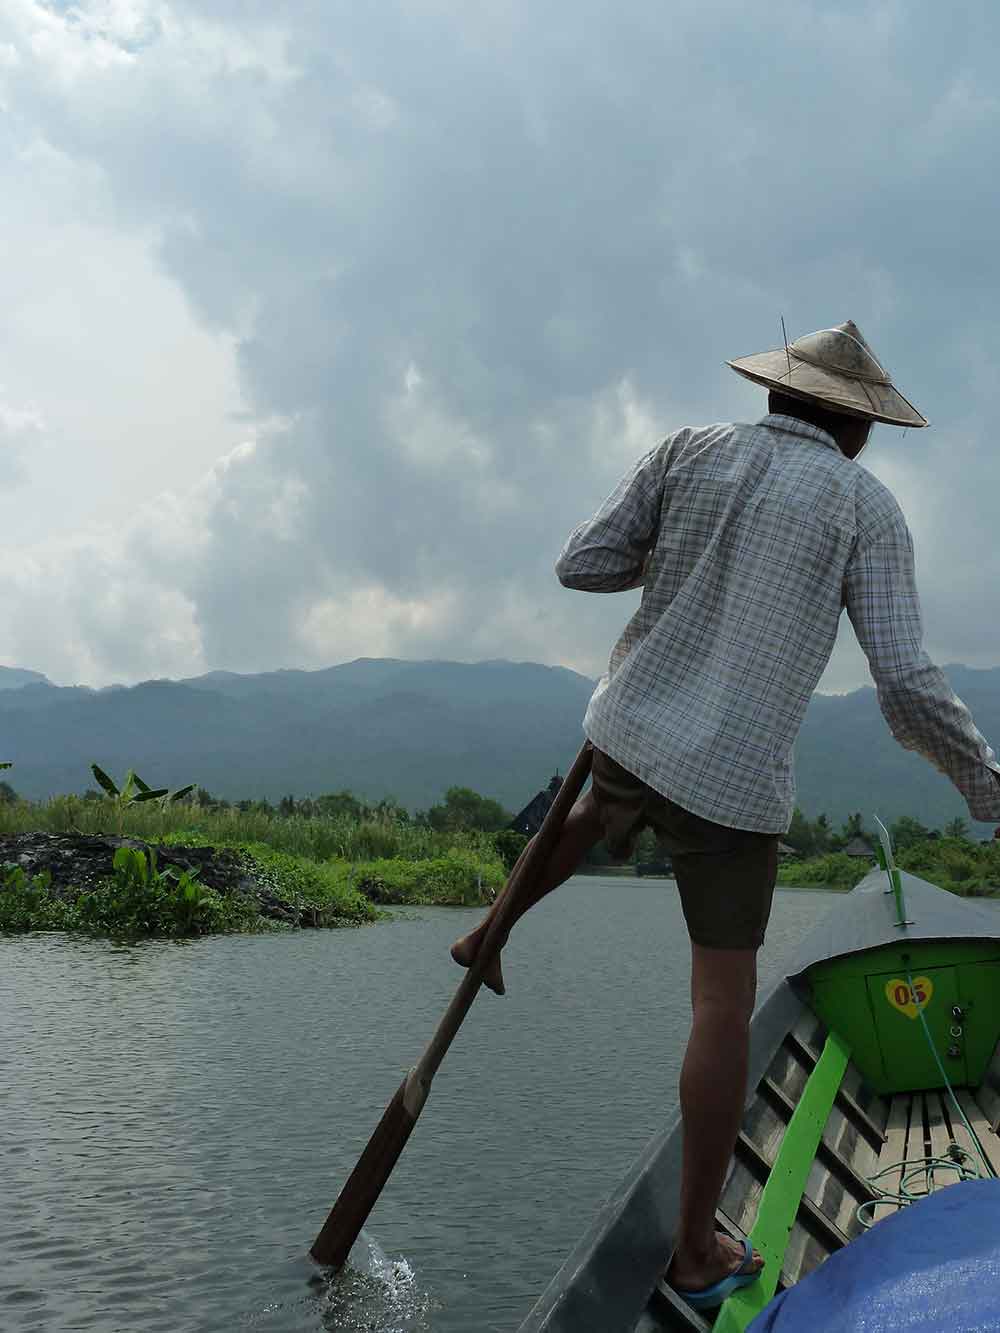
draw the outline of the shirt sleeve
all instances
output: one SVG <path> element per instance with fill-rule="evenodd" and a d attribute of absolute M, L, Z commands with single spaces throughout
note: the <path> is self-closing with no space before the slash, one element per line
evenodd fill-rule
<path fill-rule="evenodd" d="M 570 535 L 556 563 L 556 574 L 563 586 L 573 589 L 608 593 L 636 588 L 644 584 L 646 559 L 655 541 L 659 525 L 664 464 L 662 444 L 646 454 L 622 479 L 591 519 L 578 526 Z"/>
<path fill-rule="evenodd" d="M 868 660 L 881 709 L 894 736 L 902 747 L 919 752 L 954 783 L 966 800 L 972 819 L 1000 822 L 1000 768 L 995 753 L 977 729 L 965 704 L 954 694 L 942 670 L 932 663 L 922 648 L 922 618 L 915 580 L 912 539 L 902 514 L 880 536 L 857 548 L 846 571 L 844 595 L 847 611 L 858 640 Z"/>

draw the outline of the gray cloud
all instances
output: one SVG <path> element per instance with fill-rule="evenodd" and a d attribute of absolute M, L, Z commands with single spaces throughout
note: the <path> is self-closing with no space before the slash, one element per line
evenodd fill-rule
<path fill-rule="evenodd" d="M 998 643 L 986 610 L 996 575 L 989 494 L 994 480 L 996 205 L 990 162 L 999 119 L 989 63 L 1000 25 L 988 5 L 958 5 L 945 13 L 899 4 L 845 5 L 636 4 L 618 12 L 598 3 L 461 6 L 444 0 L 377 5 L 86 4 L 64 11 L 20 0 L 0 22 L 3 96 L 19 132 L 100 173 L 122 234 L 152 234 L 158 259 L 206 328 L 233 338 L 254 444 L 207 473 L 203 485 L 161 501 L 177 539 L 169 567 L 140 532 L 122 535 L 133 586 L 149 586 L 162 612 L 138 649 L 106 616 L 80 623 L 77 662 L 101 681 L 216 667 L 318 666 L 358 654 L 533 657 L 597 672 L 636 598 L 580 598 L 557 587 L 551 568 L 567 531 L 591 511 L 633 459 L 683 422 L 759 416 L 764 399 L 722 366 L 725 358 L 775 345 L 781 312 L 792 335 L 854 317 L 934 428 L 925 432 L 879 432 L 863 461 L 897 490 L 914 524 L 931 652 L 945 660 L 998 661 Z M 861 657 L 845 638 L 825 683 L 833 689 L 862 683 Z M 38 653 L 24 665 L 55 671 Z"/>

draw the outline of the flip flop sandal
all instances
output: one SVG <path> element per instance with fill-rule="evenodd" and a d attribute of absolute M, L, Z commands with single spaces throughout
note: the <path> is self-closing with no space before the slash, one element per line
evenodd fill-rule
<path fill-rule="evenodd" d="M 663 1276 L 657 1285 L 662 1289 L 667 1288 L 696 1309 L 712 1308 L 721 1305 L 732 1292 L 757 1280 L 763 1270 L 745 1271 L 749 1265 L 753 1263 L 753 1251 L 750 1239 L 744 1239 L 744 1257 L 739 1269 L 725 1278 L 707 1288 L 696 1291 L 690 1291 L 671 1286 Z"/>

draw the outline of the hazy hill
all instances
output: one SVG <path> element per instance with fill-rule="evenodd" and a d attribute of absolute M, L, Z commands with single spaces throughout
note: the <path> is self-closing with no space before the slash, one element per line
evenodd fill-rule
<path fill-rule="evenodd" d="M 468 785 L 516 810 L 559 768 L 565 772 L 582 742 L 581 719 L 594 683 L 565 668 L 503 662 L 474 664 L 363 659 L 320 671 L 283 670 L 255 675 L 215 672 L 181 681 L 163 680 L 101 690 L 33 684 L 0 693 L 0 756 L 16 765 L 4 775 L 20 794 L 33 799 L 94 786 L 89 764 L 95 761 L 118 778 L 131 765 L 151 784 L 174 787 L 193 782 L 227 799 L 313 795 L 345 788 L 375 799 L 390 794 L 409 808 L 424 808 L 438 800 L 448 785 Z"/>
<path fill-rule="evenodd" d="M 42 673 L 16 668 L 0 667 L 0 690 L 17 689 L 29 684 L 52 684 Z"/>
<path fill-rule="evenodd" d="M 130 687 L 55 687 L 37 672 L 0 668 L 0 757 L 16 763 L 4 776 L 21 795 L 37 799 L 94 786 L 89 766 L 93 760 L 118 777 L 131 765 L 150 783 L 174 787 L 194 782 L 227 799 L 314 795 L 346 787 L 373 800 L 389 794 L 413 810 L 435 803 L 449 785 L 467 785 L 515 810 L 548 781 L 555 768 L 566 771 L 582 740 L 581 719 L 594 682 L 566 668 L 500 661 L 476 663 L 363 659 L 318 671 L 285 670 L 249 675 L 218 671 L 180 681 L 157 680 Z M 836 824 L 854 810 L 890 821 L 907 812 L 934 826 L 968 813 L 960 795 L 929 763 L 897 746 L 881 717 L 873 688 L 840 697 L 814 696 L 796 747 L 799 804 L 810 818 L 824 810 Z M 976 670 L 957 665 L 945 668 L 952 684 L 994 746 L 1000 746 L 1000 668 Z M 976 825 L 980 837 L 992 829 Z"/>
<path fill-rule="evenodd" d="M 967 805 L 952 784 L 922 757 L 902 749 L 892 737 L 879 709 L 874 688 L 869 687 L 844 696 L 813 696 L 796 747 L 796 768 L 800 806 L 811 817 L 823 809 L 838 819 L 854 810 L 878 814 L 887 822 L 906 812 L 935 827 L 957 816 L 968 820 Z M 971 711 L 975 723 L 996 751 L 1000 751 L 1000 667 L 982 670 L 951 663 L 943 668 L 954 690 Z M 993 826 L 980 823 L 971 826 L 978 836 L 991 836 Z"/>

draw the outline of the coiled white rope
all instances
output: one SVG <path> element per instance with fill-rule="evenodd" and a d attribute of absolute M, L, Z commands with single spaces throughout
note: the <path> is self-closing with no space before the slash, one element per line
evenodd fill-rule
<path fill-rule="evenodd" d="M 946 1171 L 955 1172 L 960 1180 L 990 1178 L 993 1174 L 979 1144 L 978 1138 L 968 1121 L 955 1094 L 932 1037 L 921 1004 L 916 1004 L 917 1012 L 927 1041 L 952 1103 L 976 1148 L 985 1171 L 980 1171 L 972 1154 L 953 1141 L 949 1144 L 948 1157 L 929 1156 L 913 1159 L 903 1159 L 887 1166 L 867 1179 L 877 1197 L 860 1204 L 855 1214 L 860 1224 L 867 1229 L 878 1219 L 868 1216 L 867 1212 L 888 1204 L 903 1207 L 929 1194 L 935 1187 L 935 1172 Z M 898 1191 L 885 1190 L 876 1183 L 883 1175 L 908 1167 L 912 1161 L 912 1166 L 901 1174 Z M 920 1190 L 910 1189 L 907 1183 L 917 1176 L 923 1176 L 924 1188 Z M 911 970 L 907 967 L 906 974 L 911 997 L 916 997 Z"/>

